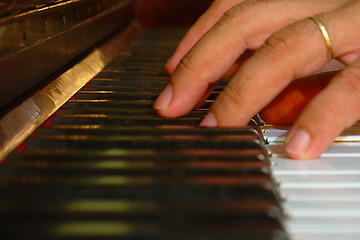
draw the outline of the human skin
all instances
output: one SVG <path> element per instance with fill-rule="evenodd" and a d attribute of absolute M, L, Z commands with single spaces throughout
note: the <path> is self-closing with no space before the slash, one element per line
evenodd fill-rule
<path fill-rule="evenodd" d="M 165 67 L 172 78 L 153 106 L 163 117 L 179 117 L 187 114 L 204 98 L 214 84 L 229 71 L 246 50 L 251 50 L 255 53 L 239 67 L 228 85 L 215 101 L 208 114 L 200 125 L 206 127 L 237 127 L 245 125 L 253 115 L 261 111 L 269 116 L 265 106 L 271 106 L 272 101 L 276 102 L 277 96 L 288 96 L 287 89 L 302 89 L 306 94 L 302 94 L 307 100 L 298 115 L 293 118 L 294 123 L 287 137 L 285 148 L 289 156 L 298 159 L 310 159 L 318 157 L 341 131 L 355 123 L 360 117 L 360 13 L 360 1 L 353 0 L 216 0 L 188 32 Z M 308 16 L 318 16 L 324 24 L 331 38 L 333 46 L 332 57 L 344 63 L 346 67 L 336 75 L 329 76 L 326 84 L 322 84 L 316 91 L 305 84 L 296 85 L 295 79 L 307 77 L 322 68 L 327 62 L 328 49 L 319 28 Z M 294 81 L 295 87 L 287 87 Z M 312 92 L 307 98 L 306 90 Z"/>

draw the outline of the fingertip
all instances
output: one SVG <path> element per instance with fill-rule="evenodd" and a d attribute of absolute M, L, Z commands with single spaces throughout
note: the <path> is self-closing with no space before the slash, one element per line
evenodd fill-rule
<path fill-rule="evenodd" d="M 170 57 L 164 66 L 164 68 L 166 72 L 168 75 L 172 75 L 176 67 L 176 65 L 175 65 L 173 60 L 173 56 L 171 57 Z"/>
<path fill-rule="evenodd" d="M 155 110 L 163 111 L 161 110 L 167 110 L 169 106 L 172 99 L 173 93 L 173 89 L 171 85 L 172 84 L 168 84 L 161 93 L 156 100 L 153 107 L 154 107 Z"/>
<path fill-rule="evenodd" d="M 217 120 L 215 116 L 212 112 L 209 112 L 200 124 L 199 126 L 202 127 L 217 127 L 218 123 L 217 125 Z"/>
<path fill-rule="evenodd" d="M 289 156 L 291 157 L 303 159 L 306 155 L 311 143 L 311 138 L 309 132 L 304 129 L 297 129 L 299 130 L 295 130 L 290 133 L 285 144 L 285 149 Z"/>
<path fill-rule="evenodd" d="M 299 128 L 293 128 L 289 133 L 286 140 L 285 145 L 285 151 L 289 158 L 300 160 L 313 160 L 319 158 L 324 151 L 331 145 L 332 141 L 328 136 L 320 134 L 313 130 L 304 127 Z"/>
<path fill-rule="evenodd" d="M 349 53 L 344 55 L 339 58 L 341 62 L 347 65 L 349 65 L 353 63 L 353 62 L 359 58 L 360 54 L 360 53 L 356 52 L 352 52 L 354 53 Z"/>
<path fill-rule="evenodd" d="M 179 94 L 176 95 L 175 91 L 175 87 L 174 87 L 169 83 L 160 94 L 156 100 L 153 106 L 154 110 L 161 116 L 167 118 L 174 118 L 183 116 L 189 113 L 190 112 L 192 108 L 190 107 L 192 103 L 186 103 L 183 98 L 179 98 Z M 178 89 L 177 88 L 178 92 L 182 93 L 182 89 Z M 180 94 L 180 97 L 184 97 L 184 94 Z M 190 98 L 191 101 L 194 98 Z"/>

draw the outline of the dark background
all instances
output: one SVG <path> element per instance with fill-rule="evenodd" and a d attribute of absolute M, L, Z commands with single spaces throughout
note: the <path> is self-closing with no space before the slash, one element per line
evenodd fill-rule
<path fill-rule="evenodd" d="M 209 6 L 214 0 L 139 0 L 137 16 L 138 20 L 145 26 L 149 27 L 154 26 L 189 26 L 196 21 L 196 20 Z"/>

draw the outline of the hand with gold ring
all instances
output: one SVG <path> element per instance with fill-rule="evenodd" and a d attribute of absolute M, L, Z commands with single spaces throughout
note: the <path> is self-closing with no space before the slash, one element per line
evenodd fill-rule
<path fill-rule="evenodd" d="M 175 117 L 186 115 L 206 96 L 217 81 L 230 71 L 233 75 L 230 82 L 214 103 L 201 125 L 205 127 L 237 127 L 245 125 L 253 115 L 261 111 L 265 117 L 270 115 L 268 109 L 276 109 L 274 102 L 285 98 L 288 91 L 309 86 L 311 90 L 303 92 L 302 97 L 307 98 L 305 108 L 293 111 L 297 117 L 287 138 L 286 149 L 289 157 L 303 159 L 316 158 L 331 144 L 333 139 L 344 129 L 355 123 L 360 117 L 360 13 L 360 1 L 352 0 L 314 0 L 310 1 L 296 0 L 216 0 L 208 10 L 188 32 L 167 64 L 166 69 L 171 75 L 170 81 L 153 106 L 163 117 Z M 320 69 L 327 63 L 329 56 L 345 64 L 345 68 L 325 81 L 321 78 L 314 78 L 312 83 L 300 82 L 299 78 L 305 79 Z M 249 51 L 255 52 L 245 61 L 243 54 Z M 293 114 L 290 106 L 288 111 L 282 114 Z"/>

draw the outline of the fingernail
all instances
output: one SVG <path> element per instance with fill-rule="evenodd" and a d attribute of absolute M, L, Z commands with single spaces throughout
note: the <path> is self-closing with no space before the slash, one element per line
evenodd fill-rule
<path fill-rule="evenodd" d="M 217 121 L 214 114 L 211 112 L 209 112 L 200 124 L 199 126 L 202 127 L 216 127 L 217 125 Z"/>
<path fill-rule="evenodd" d="M 155 109 L 160 110 L 166 110 L 168 107 L 172 98 L 173 92 L 173 90 L 170 84 L 168 84 L 164 89 L 155 102 L 154 107 Z"/>
<path fill-rule="evenodd" d="M 289 154 L 296 155 L 304 155 L 308 149 L 310 145 L 310 137 L 309 133 L 306 130 L 300 129 L 290 135 L 286 142 L 286 147 L 285 145 L 286 150 Z"/>
<path fill-rule="evenodd" d="M 352 63 L 359 58 L 359 54 L 357 53 L 349 53 L 351 54 L 346 54 L 346 55 L 341 57 L 341 60 L 345 62 L 346 64 L 350 64 Z"/>

